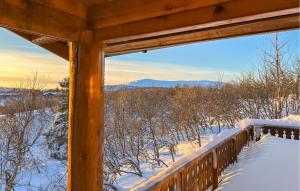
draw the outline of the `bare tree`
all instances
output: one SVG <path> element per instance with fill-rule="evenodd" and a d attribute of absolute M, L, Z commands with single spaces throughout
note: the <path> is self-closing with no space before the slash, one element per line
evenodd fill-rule
<path fill-rule="evenodd" d="M 46 122 L 44 117 L 46 114 L 44 110 L 40 110 L 41 99 L 39 99 L 41 92 L 37 90 L 38 84 L 38 75 L 36 73 L 31 80 L 26 82 L 26 89 L 23 87 L 16 90 L 16 96 L 11 97 L 6 103 L 7 115 L 1 116 L 0 127 L 0 190 L 4 186 L 6 191 L 14 190 L 16 186 L 22 186 L 22 181 L 18 180 L 19 173 L 24 169 L 33 168 L 39 169 L 38 162 L 32 155 L 34 145 L 36 144 L 43 131 Z"/>

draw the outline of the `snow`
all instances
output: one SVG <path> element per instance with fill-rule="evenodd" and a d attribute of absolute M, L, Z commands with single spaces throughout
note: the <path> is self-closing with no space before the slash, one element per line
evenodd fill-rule
<path fill-rule="evenodd" d="M 37 165 L 28 164 L 25 168 L 20 169 L 19 173 L 17 177 L 18 183 L 15 187 L 16 191 L 41 190 L 54 190 L 61 191 L 56 188 L 54 189 L 53 181 L 55 183 L 61 179 L 63 179 L 59 181 L 66 182 L 66 164 L 50 158 L 49 151 L 47 145 L 45 145 L 43 136 L 40 136 L 35 145 L 31 148 L 30 152 L 35 161 Z M 34 111 L 34 117 L 32 125 L 33 129 L 37 130 L 41 128 L 43 129 L 43 133 L 51 126 L 53 113 L 52 113 L 51 109 L 46 108 L 42 116 L 39 111 Z M 2 188 L 0 187 L 0 191 L 5 191 L 5 184 L 2 184 Z M 0 115 L 0 118 L 5 117 L 5 115 Z"/>
<path fill-rule="evenodd" d="M 117 186 L 118 190 L 128 190 L 132 188 L 136 185 L 141 185 L 148 182 L 150 178 L 153 179 L 156 177 L 162 176 L 165 172 L 168 172 L 171 168 L 176 166 L 180 163 L 186 161 L 186 162 L 190 160 L 187 156 L 191 156 L 195 153 L 200 150 L 198 146 L 199 145 L 194 144 L 191 142 L 185 141 L 181 141 L 176 147 L 176 154 L 174 158 L 176 162 L 175 163 L 173 162 L 170 154 L 167 148 L 164 148 L 160 150 L 161 158 L 169 167 L 164 167 L 166 166 L 153 168 L 152 164 L 143 163 L 141 166 L 141 170 L 143 171 L 143 177 L 139 177 L 134 175 L 128 174 L 124 174 L 116 179 L 115 185 Z M 209 136 L 203 136 L 201 141 L 202 145 L 206 145 L 209 141 Z"/>
<path fill-rule="evenodd" d="M 300 141 L 280 138 L 272 136 L 266 135 L 262 137 L 261 141 L 253 143 L 253 144 L 243 150 L 239 156 L 237 164 L 233 165 L 226 169 L 221 178 L 222 180 L 221 184 L 217 190 L 220 191 L 233 191 L 231 190 L 256 191 L 300 191 L 300 171 L 299 167 L 300 155 Z"/>
<path fill-rule="evenodd" d="M 47 91 L 43 93 L 43 96 L 61 96 L 63 93 L 60 91 Z"/>
<path fill-rule="evenodd" d="M 145 173 L 143 178 L 129 177 L 125 174 L 122 178 L 118 178 L 116 184 L 119 190 L 129 190 L 130 188 L 136 190 L 145 190 L 154 184 L 154 183 L 164 179 L 170 174 L 178 169 L 185 164 L 191 161 L 226 139 L 239 133 L 250 125 L 265 125 L 280 126 L 296 128 L 300 128 L 300 116 L 294 115 L 275 120 L 251 119 L 245 119 L 240 121 L 236 126 L 236 128 L 230 129 L 224 129 L 218 134 L 212 134 L 208 136 L 203 136 L 201 140 L 205 140 L 201 148 L 190 147 L 188 143 L 181 142 L 178 146 L 177 149 L 180 156 L 175 159 L 176 161 L 167 168 L 158 169 L 144 168 Z M 291 170 L 292 166 L 294 179 L 298 178 L 297 184 L 300 180 L 299 173 L 294 172 L 300 172 L 299 166 L 299 158 L 300 146 L 299 141 L 287 140 L 281 138 L 269 137 L 264 139 L 266 148 L 257 149 L 253 148 L 251 152 L 247 154 L 248 150 L 244 149 L 241 153 L 246 153 L 244 157 L 250 161 L 255 161 L 261 158 L 266 160 L 256 166 L 254 165 L 250 167 L 254 169 L 261 168 L 263 171 L 267 168 L 262 168 L 266 162 L 270 168 L 274 165 L 280 165 L 280 167 L 276 169 L 277 175 Z M 263 154 L 264 150 L 268 148 L 269 145 L 274 147 L 273 142 L 275 142 L 277 146 L 282 142 L 287 143 L 273 149 L 270 153 Z M 251 178 L 244 181 L 251 185 L 249 185 L 249 190 L 258 190 L 251 187 L 252 179 Z M 228 169 L 229 172 L 227 177 L 223 177 L 223 179 L 228 180 L 230 176 L 234 176 L 235 172 L 232 172 Z M 231 188 L 226 190 L 245 190 L 241 188 Z M 264 145 L 262 141 L 255 143 L 252 145 Z M 282 155 L 280 151 L 287 151 L 287 155 Z M 282 165 L 288 160 L 289 166 Z M 261 178 L 260 172 L 254 176 Z M 240 154 L 239 158 L 243 158 L 243 154 Z M 267 176 L 265 182 L 269 182 Z M 275 160 L 270 162 L 275 157 L 277 157 Z M 289 148 L 289 144 L 294 145 Z M 264 157 L 269 157 L 267 161 Z M 290 188 L 295 188 L 297 185 L 293 185 L 295 186 Z M 287 168 L 284 170 L 280 169 L 282 168 Z M 226 182 L 222 185 L 222 189 Z M 264 156 L 259 156 L 260 153 Z M 274 190 L 270 189 L 264 189 L 267 190 Z M 280 154 L 280 157 L 276 156 Z M 253 154 L 254 152 L 257 156 Z"/>
<path fill-rule="evenodd" d="M 0 106 L 4 106 L 5 104 L 5 99 L 0 97 Z"/>
<path fill-rule="evenodd" d="M 245 128 L 250 125 L 257 126 L 269 125 L 274 126 L 280 126 L 296 128 L 300 128 L 300 115 L 290 115 L 290 116 L 280 119 L 274 119 L 270 120 L 262 119 L 245 119 L 240 121 L 237 125 L 237 126 L 241 128 Z"/>
<path fill-rule="evenodd" d="M 219 132 L 218 130 L 218 126 L 213 126 L 211 131 L 209 129 L 202 131 L 201 142 L 202 147 L 199 147 L 198 144 L 187 141 L 181 141 L 176 147 L 176 155 L 174 156 L 175 162 L 173 161 L 168 148 L 162 148 L 160 151 L 161 158 L 169 167 L 157 167 L 159 166 L 153 167 L 153 164 L 145 163 L 141 164 L 141 170 L 143 173 L 143 177 L 139 177 L 135 175 L 131 174 L 123 174 L 120 176 L 118 176 L 114 184 L 118 189 L 120 191 L 130 190 L 131 189 L 138 185 L 139 187 L 147 185 L 150 186 L 152 182 L 157 181 L 157 179 L 164 175 L 172 170 L 176 170 L 176 166 L 177 167 L 181 165 L 190 161 L 192 157 L 196 158 L 196 157 L 227 137 L 239 131 L 240 130 L 236 128 L 232 129 L 228 129 L 227 127 L 221 127 L 221 134 L 215 135 Z M 213 140 L 216 143 L 212 143 Z"/>
<path fill-rule="evenodd" d="M 147 179 L 147 177 L 144 177 L 145 181 L 139 183 L 138 186 L 134 187 L 134 190 L 144 190 L 148 188 L 154 184 L 156 182 L 162 180 L 166 177 L 173 172 L 177 171 L 180 167 L 186 164 L 195 159 L 221 142 L 232 136 L 233 136 L 239 133 L 242 129 L 240 128 L 234 128 L 232 129 L 226 129 L 222 130 L 220 134 L 214 134 L 207 136 L 204 142 L 200 148 L 195 149 L 191 149 L 188 144 L 184 144 L 180 143 L 178 147 L 179 152 L 183 152 L 182 153 L 183 156 L 177 159 L 175 163 L 174 163 L 169 167 L 162 170 L 158 172 L 153 176 Z M 130 180 L 130 182 L 127 178 L 126 181 L 129 181 L 131 185 L 137 184 L 139 182 L 134 182 L 134 180 Z M 202 140 L 205 138 L 204 136 Z M 125 188 L 122 189 L 126 190 Z"/>
<path fill-rule="evenodd" d="M 219 190 L 229 191 L 234 190 L 240 190 L 247 191 L 253 190 L 257 191 L 269 190 L 276 191 L 282 190 L 295 191 L 300 190 L 299 182 L 300 178 L 299 160 L 300 158 L 300 141 L 290 140 L 268 136 L 263 136 L 261 141 L 253 143 L 248 147 L 244 148 L 239 157 L 239 162 L 226 169 L 221 178 L 222 182 Z M 214 134 L 218 129 L 216 125 L 212 132 L 208 130 L 204 132 L 201 138 L 202 147 L 198 147 L 196 143 L 185 141 L 180 142 L 176 147 L 175 163 L 174 163 L 167 147 L 160 150 L 161 158 L 168 166 L 159 167 L 145 162 L 140 166 L 143 173 L 143 178 L 132 174 L 123 174 L 116 179 L 115 186 L 121 191 L 129 190 L 133 188 L 137 190 L 144 189 L 163 179 L 171 173 L 177 170 L 183 165 L 198 157 L 227 138 L 235 135 L 250 125 L 267 125 L 296 127 L 300 129 L 300 116 L 293 115 L 279 120 L 247 119 L 243 120 L 238 123 L 236 128 L 228 129 L 224 127 L 220 134 Z M 49 158 L 49 151 L 45 146 L 41 137 L 40 143 L 35 146 L 32 151 L 33 156 L 43 162 L 40 169 L 31 168 L 22 170 L 19 177 L 24 185 L 29 181 L 34 188 L 46 188 L 53 178 L 61 178 L 64 183 L 66 180 L 66 167 L 61 163 Z M 52 112 L 47 110 L 48 119 L 46 127 L 50 126 L 52 118 Z M 27 190 L 27 186 L 18 186 L 16 190 L 20 191 Z M 42 121 L 36 118 L 34 122 L 34 126 L 38 127 Z"/>

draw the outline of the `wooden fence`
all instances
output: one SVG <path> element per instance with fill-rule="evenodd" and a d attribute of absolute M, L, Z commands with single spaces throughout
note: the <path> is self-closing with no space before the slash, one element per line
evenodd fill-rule
<path fill-rule="evenodd" d="M 231 164 L 237 162 L 237 157 L 245 145 L 251 140 L 259 140 L 259 137 L 264 134 L 270 134 L 274 136 L 291 139 L 299 140 L 299 127 L 287 127 L 269 126 L 266 125 L 262 126 L 250 126 L 227 138 L 209 149 L 196 158 L 181 166 L 172 170 L 155 181 L 138 188 L 132 190 L 161 191 L 204 191 L 211 187 L 214 189 L 218 188 L 219 178 L 223 170 Z"/>

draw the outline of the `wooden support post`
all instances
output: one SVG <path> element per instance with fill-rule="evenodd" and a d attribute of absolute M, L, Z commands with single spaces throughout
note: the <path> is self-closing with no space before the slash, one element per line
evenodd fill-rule
<path fill-rule="evenodd" d="M 236 162 L 237 164 L 238 160 L 238 155 L 237 146 L 238 142 L 236 141 L 237 139 L 237 137 L 235 137 L 231 140 L 233 140 L 233 149 L 232 147 L 233 151 L 233 155 L 234 159 L 233 163 Z"/>
<path fill-rule="evenodd" d="M 250 126 L 250 133 L 251 141 L 254 141 L 254 135 L 255 131 L 254 133 L 254 127 L 252 126 Z"/>
<path fill-rule="evenodd" d="M 182 191 L 182 172 L 178 172 L 180 173 L 177 173 L 176 178 L 176 191 Z"/>
<path fill-rule="evenodd" d="M 213 151 L 213 174 L 212 178 L 213 184 L 213 189 L 216 189 L 218 186 L 218 161 L 217 154 L 218 150 L 216 149 L 214 150 Z"/>
<path fill-rule="evenodd" d="M 81 34 L 80 42 L 76 43 L 70 43 L 70 86 L 69 109 L 69 125 L 68 160 L 68 191 L 101 191 L 103 188 L 103 137 L 104 99 L 104 94 L 103 90 L 104 84 L 104 57 L 103 44 L 94 42 L 92 40 L 92 32 L 86 31 Z"/>
<path fill-rule="evenodd" d="M 247 141 L 247 145 L 249 145 L 250 139 L 250 132 L 248 128 L 246 128 L 246 135 L 247 139 L 246 137 Z"/>

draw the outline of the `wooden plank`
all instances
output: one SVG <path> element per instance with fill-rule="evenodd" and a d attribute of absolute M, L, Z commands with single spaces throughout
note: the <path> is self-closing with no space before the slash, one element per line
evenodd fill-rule
<path fill-rule="evenodd" d="M 234 37 L 238 37 L 246 35 L 250 35 L 268 32 L 295 29 L 299 28 L 299 14 L 292 15 L 276 18 L 258 20 L 258 21 L 230 25 L 220 28 L 219 27 L 207 29 L 192 31 L 193 32 L 182 33 L 150 39 L 143 39 L 139 41 L 135 41 L 117 44 L 110 44 L 106 47 L 105 51 L 107 56 L 111 56 L 133 52 L 149 50 L 165 47 L 186 44 L 196 42 L 211 40 L 221 39 Z"/>
<path fill-rule="evenodd" d="M 68 191 L 82 191 L 86 190 L 93 191 L 101 191 L 103 188 L 103 139 L 104 127 L 103 123 L 104 113 L 104 57 L 103 44 L 92 42 L 92 32 L 88 31 L 82 33 L 79 43 L 71 43 L 70 50 L 70 90 L 69 113 L 69 125 L 68 160 Z"/>
<path fill-rule="evenodd" d="M 86 23 L 84 19 L 75 16 L 43 5 L 42 4 L 29 1 L 19 0 L 9 1 L 11 0 L 0 0 L 0 26 L 8 28 L 27 32 L 35 34 L 53 37 L 66 40 L 74 41 L 78 40 L 79 32 L 81 28 L 84 28 Z"/>
<path fill-rule="evenodd" d="M 95 40 L 101 40 L 110 43 L 114 43 L 144 38 L 153 37 L 170 34 L 187 31 L 221 26 L 267 18 L 278 16 L 287 15 L 295 13 L 299 13 L 299 4 L 298 0 L 263 0 L 265 1 L 257 0 L 235 0 L 213 6 L 210 6 L 191 10 L 153 18 L 114 26 L 95 30 Z"/>
<path fill-rule="evenodd" d="M 116 25 L 122 24 L 135 21 L 147 19 L 160 16 L 179 12 L 209 6 L 215 5 L 221 3 L 232 1 L 233 0 L 171 0 L 173 1 L 167 0 L 125 0 L 127 1 L 122 0 L 120 1 L 115 1 L 103 4 L 104 3 L 90 6 L 88 10 L 88 20 L 90 21 L 92 28 L 101 28 Z"/>
<path fill-rule="evenodd" d="M 69 54 L 68 50 L 69 48 L 67 43 L 65 42 L 64 42 L 58 41 L 60 42 L 47 43 L 49 44 L 38 45 L 47 50 L 48 50 L 53 53 L 62 58 L 66 60 L 69 60 Z"/>
<path fill-rule="evenodd" d="M 69 60 L 69 50 L 68 46 L 66 42 L 58 41 L 54 41 L 56 42 L 53 42 L 45 44 L 38 44 L 40 47 L 45 49 L 66 60 Z M 34 35 L 18 31 L 10 30 L 10 31 L 14 33 L 31 42 L 38 37 L 35 36 L 37 35 Z"/>
<path fill-rule="evenodd" d="M 114 1 L 117 1 L 115 0 L 79 0 L 82 1 L 85 5 L 90 6 L 98 4 L 102 4 Z"/>
<path fill-rule="evenodd" d="M 77 0 L 75 4 L 74 1 L 75 0 L 26 0 L 28 1 L 38 3 L 52 8 L 58 10 L 80 17 L 85 19 L 87 14 L 87 8 L 82 2 L 78 1 Z"/>

